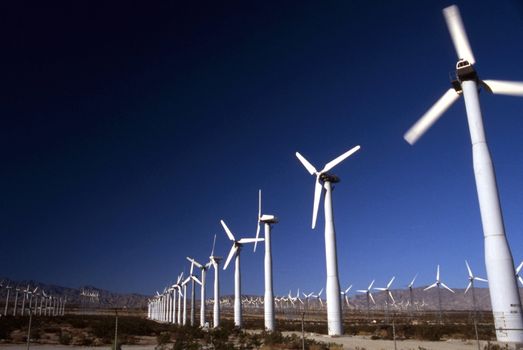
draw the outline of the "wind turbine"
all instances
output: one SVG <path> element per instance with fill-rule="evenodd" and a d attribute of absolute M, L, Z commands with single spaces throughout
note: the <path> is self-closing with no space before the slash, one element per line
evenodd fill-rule
<path fill-rule="evenodd" d="M 13 316 L 16 316 L 17 307 L 18 303 L 18 295 L 20 290 L 18 286 L 15 289 L 15 298 L 13 312 Z"/>
<path fill-rule="evenodd" d="M 471 269 L 467 261 L 465 259 L 465 263 L 468 271 L 468 278 L 469 282 L 466 289 L 464 293 L 465 294 L 467 293 L 469 289 L 471 289 L 473 302 L 474 312 L 474 317 L 476 317 L 477 310 L 476 307 L 476 301 L 474 283 L 475 280 L 484 282 L 488 282 L 488 280 L 478 277 L 473 274 Z"/>
<path fill-rule="evenodd" d="M 312 297 L 316 299 L 320 304 L 322 308 L 323 306 L 323 302 L 321 298 L 321 296 L 323 292 L 324 289 L 322 288 L 318 294 L 312 294 Z"/>
<path fill-rule="evenodd" d="M 487 143 L 480 107 L 478 91 L 480 87 L 489 92 L 496 94 L 523 96 L 523 83 L 493 80 L 480 80 L 474 67 L 475 61 L 463 24 L 458 7 L 454 5 L 443 9 L 445 18 L 458 58 L 456 66 L 456 79 L 452 81 L 452 86 L 418 121 L 404 136 L 409 144 L 414 144 L 462 94 L 464 98 L 472 146 L 473 164 L 476 185 L 484 236 L 485 248 L 485 261 L 489 283 L 489 288 L 497 339 L 497 341 L 523 343 L 523 315 L 517 282 L 514 276 L 514 264 L 510 248 L 506 237 L 494 169 Z"/>
<path fill-rule="evenodd" d="M 194 259 L 187 257 L 188 261 L 191 262 L 190 273 L 187 279 L 190 280 L 191 284 L 191 298 L 190 325 L 194 327 L 195 309 L 195 282 L 201 285 L 201 283 L 196 277 L 193 273 L 194 267 Z"/>
<path fill-rule="evenodd" d="M 348 293 L 352 287 L 352 285 L 351 285 L 344 291 L 342 291 L 340 292 L 344 299 L 345 299 L 347 307 L 351 306 L 350 305 L 349 302 Z"/>
<path fill-rule="evenodd" d="M 177 290 L 178 290 L 177 311 L 176 320 L 176 324 L 181 325 L 182 325 L 181 311 L 181 301 L 183 296 L 184 298 L 184 292 L 182 292 L 182 286 L 181 282 L 183 278 L 183 272 L 178 276 L 177 281 L 178 282 L 174 285 Z"/>
<path fill-rule="evenodd" d="M 25 312 L 25 302 L 27 298 L 28 294 L 30 290 L 29 289 L 29 284 L 28 284 L 25 290 L 21 291 L 23 292 L 22 304 L 21 315 L 24 316 Z"/>
<path fill-rule="evenodd" d="M 327 307 L 328 334 L 332 336 L 339 336 L 343 334 L 343 329 L 339 279 L 337 261 L 336 239 L 332 205 L 332 183 L 338 183 L 340 178 L 328 172 L 348 157 L 360 149 L 358 145 L 331 161 L 327 163 L 321 171 L 317 171 L 313 165 L 298 152 L 295 153 L 297 157 L 310 174 L 316 176 L 313 207 L 312 228 L 314 229 L 316 225 L 318 211 L 323 189 L 325 190 L 324 208 L 325 214 L 325 238 L 326 270 L 327 278 L 326 285 Z"/>
<path fill-rule="evenodd" d="M 220 325 L 220 301 L 219 278 L 219 263 L 223 258 L 214 255 L 214 251 L 216 239 L 216 235 L 215 233 L 211 254 L 209 258 L 212 266 L 214 270 L 214 294 L 213 317 L 213 327 L 216 328 Z"/>
<path fill-rule="evenodd" d="M 183 312 L 182 319 L 182 325 L 186 325 L 187 323 L 187 286 L 188 282 L 192 280 L 190 275 L 181 283 L 181 287 L 183 288 L 183 309 L 182 314 Z"/>
<path fill-rule="evenodd" d="M 198 280 L 195 275 L 192 279 L 200 285 L 201 294 L 200 299 L 201 299 L 200 306 L 200 326 L 203 327 L 205 326 L 205 315 L 206 285 L 205 283 L 206 279 L 206 273 L 207 269 L 211 266 L 211 262 L 204 265 L 198 262 L 194 258 L 187 257 L 188 260 L 194 265 L 200 269 L 201 273 L 201 280 Z"/>
<path fill-rule="evenodd" d="M 274 298 L 273 288 L 272 267 L 271 238 L 271 225 L 278 222 L 277 216 L 265 214 L 262 215 L 262 194 L 260 188 L 259 193 L 259 204 L 258 219 L 256 235 L 256 239 L 260 238 L 259 237 L 261 223 L 264 223 L 265 243 L 264 268 L 265 291 L 264 292 L 264 317 L 265 329 L 269 331 L 275 331 Z M 256 251 L 257 241 L 254 243 L 254 251 Z"/>
<path fill-rule="evenodd" d="M 437 287 L 438 304 L 439 310 L 439 320 L 441 323 L 442 317 L 442 307 L 441 303 L 440 286 L 442 286 L 449 291 L 453 293 L 455 293 L 452 289 L 448 287 L 445 283 L 441 282 L 440 277 L 440 269 L 439 264 L 437 265 L 436 282 L 431 285 L 425 288 L 424 291 L 426 291 L 432 288 Z"/>
<path fill-rule="evenodd" d="M 7 316 L 9 301 L 10 291 L 12 287 L 10 285 L 6 285 L 7 292 L 5 305 L 4 312 L 4 316 Z"/>
<path fill-rule="evenodd" d="M 223 220 L 220 221 L 226 233 L 229 238 L 233 243 L 230 251 L 226 261 L 224 265 L 224 270 L 226 269 L 233 257 L 235 257 L 235 289 L 234 312 L 234 320 L 235 326 L 240 327 L 242 326 L 242 315 L 241 292 L 241 286 L 240 263 L 240 254 L 242 245 L 246 243 L 254 243 L 258 241 L 263 241 L 263 239 L 255 238 L 243 238 L 236 240 L 233 234 L 227 226 Z"/>
<path fill-rule="evenodd" d="M 372 300 L 373 304 L 376 304 L 372 294 L 371 292 L 373 284 L 374 284 L 375 280 L 371 280 L 373 281 L 371 282 L 366 290 L 357 290 L 357 292 L 366 294 L 367 315 L 368 316 L 370 316 L 370 300 Z"/>
<path fill-rule="evenodd" d="M 409 305 L 411 310 L 412 311 L 414 307 L 414 303 L 413 288 L 414 283 L 418 275 L 417 273 L 412 280 L 407 287 L 408 287 L 409 293 L 409 301 L 410 305 Z M 412 312 L 411 311 L 411 316 L 412 316 Z"/>
<path fill-rule="evenodd" d="M 392 284 L 395 279 L 395 276 L 393 276 L 389 282 L 386 287 L 376 287 L 373 289 L 383 291 L 387 293 L 385 304 L 386 302 L 386 306 L 387 318 L 388 320 L 389 314 L 389 303 L 387 302 L 387 295 L 391 300 L 394 305 L 395 303 L 395 299 L 394 299 L 392 294 L 390 288 Z"/>

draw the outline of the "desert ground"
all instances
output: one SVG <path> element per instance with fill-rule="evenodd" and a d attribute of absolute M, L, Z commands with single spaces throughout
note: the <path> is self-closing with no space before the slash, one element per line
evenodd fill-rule
<path fill-rule="evenodd" d="M 356 350 L 383 350 L 394 349 L 394 342 L 391 340 L 372 340 L 367 336 L 345 336 L 332 338 L 327 336 L 313 333 L 306 333 L 306 337 L 319 341 L 327 343 L 335 343 L 343 345 L 343 349 Z M 439 341 L 399 340 L 396 343 L 397 350 L 477 350 L 477 345 L 475 340 L 453 340 Z M 57 345 L 46 345 L 34 344 L 31 348 L 42 350 L 64 350 L 68 349 L 81 350 L 97 350 L 105 348 L 109 348 L 109 345 L 96 347 Z M 156 345 L 123 345 L 121 349 L 138 350 L 154 350 Z M 0 349 L 17 350 L 27 350 L 26 344 L 1 344 Z M 487 345 L 487 341 L 480 341 L 480 349 L 484 349 Z M 284 335 L 296 334 L 301 335 L 295 332 L 283 332 Z M 497 342 L 490 342 L 491 346 Z"/>

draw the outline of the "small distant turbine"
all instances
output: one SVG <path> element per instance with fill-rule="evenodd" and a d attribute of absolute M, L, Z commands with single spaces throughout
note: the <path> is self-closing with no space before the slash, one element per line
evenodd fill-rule
<path fill-rule="evenodd" d="M 445 283 L 441 282 L 440 277 L 440 269 L 439 264 L 437 265 L 436 282 L 431 285 L 425 288 L 424 291 L 426 291 L 432 288 L 437 287 L 438 302 L 439 312 L 439 320 L 441 323 L 442 317 L 442 307 L 441 303 L 440 286 L 444 287 L 444 288 L 453 293 L 455 293 L 452 289 L 448 287 Z"/>
<path fill-rule="evenodd" d="M 193 264 L 200 269 L 201 273 L 201 280 L 199 280 L 195 277 L 193 278 L 200 286 L 201 295 L 200 298 L 201 299 L 200 306 L 200 327 L 205 327 L 205 311 L 206 289 L 206 275 L 207 269 L 211 266 L 210 262 L 204 265 L 189 257 L 186 258 Z"/>
<path fill-rule="evenodd" d="M 376 304 L 372 294 L 371 292 L 373 284 L 374 284 L 375 280 L 371 280 L 373 281 L 371 282 L 366 290 L 357 290 L 357 292 L 366 294 L 366 301 L 367 311 L 367 315 L 370 316 L 370 300 L 372 300 L 373 304 Z"/>
<path fill-rule="evenodd" d="M 469 282 L 466 289 L 465 290 L 464 294 L 466 294 L 470 288 L 472 294 L 473 304 L 475 317 L 476 317 L 477 309 L 475 293 L 474 282 L 475 280 L 484 282 L 488 282 L 488 280 L 475 276 L 474 275 L 467 261 L 465 259 L 466 268 L 467 266 L 468 276 L 468 280 Z"/>
<path fill-rule="evenodd" d="M 264 317 L 265 329 L 269 331 L 275 331 L 274 299 L 272 269 L 271 237 L 271 225 L 277 223 L 278 219 L 274 215 L 262 214 L 262 193 L 260 188 L 259 193 L 259 201 L 258 221 L 256 235 L 256 239 L 260 238 L 259 237 L 261 223 L 264 223 L 265 241 L 264 272 L 265 289 L 264 294 Z M 256 250 L 257 240 L 254 244 L 254 251 Z"/>
<path fill-rule="evenodd" d="M 7 316 L 9 302 L 10 290 L 13 288 L 9 285 L 6 285 L 7 292 L 5 305 L 4 312 L 4 316 Z"/>
<path fill-rule="evenodd" d="M 321 171 L 316 170 L 314 166 L 297 151 L 295 155 L 311 175 L 316 176 L 313 207 L 312 228 L 316 227 L 317 216 L 323 190 L 325 190 L 324 208 L 325 212 L 325 236 L 326 270 L 327 277 L 326 286 L 327 308 L 328 334 L 332 336 L 341 336 L 343 332 L 342 314 L 341 305 L 340 288 L 338 270 L 336 239 L 332 203 L 332 183 L 338 183 L 340 178 L 327 172 L 333 169 L 333 168 L 361 148 L 358 145 L 331 161 L 327 163 Z"/>
<path fill-rule="evenodd" d="M 343 298 L 345 299 L 347 307 L 349 307 L 350 306 L 349 301 L 348 292 L 351 290 L 352 286 L 351 284 L 345 291 L 342 291 L 340 292 Z"/>
<path fill-rule="evenodd" d="M 375 288 L 373 289 L 378 290 L 386 292 L 386 298 L 385 302 L 386 306 L 387 322 L 388 321 L 389 315 L 389 304 L 387 299 L 387 295 L 391 299 L 393 306 L 395 303 L 395 299 L 394 299 L 391 291 L 390 288 L 395 278 L 395 276 L 393 276 L 391 280 L 389 282 L 386 287 L 381 287 Z"/>
<path fill-rule="evenodd" d="M 485 261 L 489 283 L 490 296 L 495 324 L 497 340 L 505 342 L 523 343 L 523 313 L 517 283 L 514 278 L 514 263 L 508 242 L 506 238 L 503 219 L 494 168 L 487 142 L 479 100 L 479 88 L 491 93 L 518 96 L 523 96 L 523 83 L 517 82 L 490 80 L 481 80 L 478 75 L 474 66 L 475 60 L 465 30 L 458 7 L 454 5 L 444 9 L 443 13 L 456 51 L 458 60 L 455 73 L 456 78 L 451 81 L 452 86 L 407 132 L 404 137 L 409 144 L 414 144 L 444 113 L 460 96 L 464 97 L 467 117 L 472 146 L 473 166 L 482 224 L 484 237 L 485 255 Z"/>
<path fill-rule="evenodd" d="M 216 235 L 215 233 L 211 254 L 209 258 L 209 263 L 210 262 L 214 270 L 214 294 L 213 317 L 213 327 L 216 328 L 220 325 L 220 301 L 219 278 L 219 263 L 222 259 L 222 258 L 214 255 L 214 251 L 216 240 Z"/>
<path fill-rule="evenodd" d="M 182 307 L 181 302 L 182 304 L 182 298 L 184 298 L 184 292 L 182 291 L 183 287 L 181 283 L 183 278 L 183 272 L 177 277 L 177 281 L 174 287 L 178 290 L 177 309 L 176 321 L 175 323 L 179 325 L 182 325 Z"/>
<path fill-rule="evenodd" d="M 407 287 L 408 287 L 409 293 L 409 306 L 411 310 L 412 311 L 414 307 L 414 299 L 413 286 L 416 279 L 418 275 L 417 273 L 412 280 Z"/>
<path fill-rule="evenodd" d="M 242 245 L 246 243 L 254 243 L 258 241 L 263 241 L 263 239 L 251 238 L 243 238 L 236 240 L 233 234 L 227 226 L 223 220 L 220 221 L 226 233 L 229 238 L 233 243 L 230 251 L 226 261 L 224 265 L 224 271 L 228 266 L 233 257 L 235 257 L 235 289 L 234 312 L 234 322 L 236 327 L 242 327 L 242 315 L 241 292 L 241 285 L 240 262 L 240 254 Z"/>

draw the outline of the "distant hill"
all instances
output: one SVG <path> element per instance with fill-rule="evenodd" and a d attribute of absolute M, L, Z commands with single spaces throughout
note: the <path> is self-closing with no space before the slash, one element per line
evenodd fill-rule
<path fill-rule="evenodd" d="M 59 297 L 66 297 L 68 306 L 75 306 L 91 308 L 147 308 L 147 304 L 148 296 L 132 293 L 118 293 L 109 291 L 92 286 L 87 285 L 76 288 L 72 288 L 43 283 L 38 281 L 31 280 L 15 281 L 5 278 L 3 279 L 3 287 L 0 288 L 0 305 L 3 305 L 7 293 L 6 286 L 9 285 L 24 291 L 29 284 L 31 290 L 38 287 L 37 293 L 43 291 L 48 295 Z M 12 303 L 14 295 L 13 289 L 11 289 L 10 303 Z"/>
<path fill-rule="evenodd" d="M 69 305 L 88 308 L 113 308 L 146 309 L 149 296 L 133 293 L 116 293 L 88 285 L 72 288 L 53 285 L 31 280 L 15 281 L 5 278 L 0 291 L 0 307 L 5 302 L 6 290 L 5 285 L 17 286 L 22 290 L 29 285 L 31 289 L 38 287 L 38 292 L 44 290 L 46 294 L 61 297 L 66 297 Z M 443 310 L 473 310 L 471 291 L 464 295 L 464 289 L 454 289 L 455 294 L 441 288 L 441 302 Z M 413 298 L 415 307 L 425 310 L 438 310 L 438 293 L 436 287 L 424 292 L 423 287 L 413 289 Z M 488 288 L 475 288 L 476 301 L 478 310 L 491 310 L 490 298 Z M 406 304 L 410 299 L 409 289 L 397 289 L 391 291 L 396 302 L 396 308 L 406 308 Z M 383 309 L 390 300 L 385 292 L 372 291 L 376 304 L 371 304 L 371 308 Z M 364 310 L 367 306 L 366 296 L 362 292 L 350 296 L 351 305 Z M 232 302 L 234 296 L 224 295 L 221 299 L 228 299 Z M 523 289 L 520 289 L 520 296 L 523 296 Z M 256 298 L 253 294 L 245 297 Z"/>

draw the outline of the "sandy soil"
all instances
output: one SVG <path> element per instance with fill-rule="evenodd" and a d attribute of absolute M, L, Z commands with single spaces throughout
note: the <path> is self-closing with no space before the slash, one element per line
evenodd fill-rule
<path fill-rule="evenodd" d="M 343 349 L 356 350 L 394 350 L 394 342 L 390 340 L 372 340 L 364 336 L 345 336 L 332 338 L 327 336 L 307 332 L 306 337 L 319 341 L 327 343 L 335 343 L 343 345 Z M 436 341 L 438 342 L 410 340 L 402 340 L 396 342 L 397 350 L 477 350 L 477 345 L 475 341 L 471 340 L 464 341 L 460 340 Z M 32 344 L 31 348 L 42 350 L 93 350 L 108 349 L 109 346 L 94 347 L 78 346 Z M 154 350 L 155 345 L 125 345 L 121 348 L 129 350 Z M 26 350 L 26 344 L 0 344 L 0 349 L 17 350 Z M 480 349 L 482 350 L 487 343 L 481 340 L 480 345 Z M 289 335 L 296 332 L 282 332 L 286 335 Z M 296 334 L 301 337 L 301 332 Z M 491 342 L 492 345 L 497 342 Z"/>
<path fill-rule="evenodd" d="M 343 349 L 356 350 L 394 350 L 394 341 L 390 340 L 372 340 L 368 337 L 364 336 L 353 336 L 331 337 L 324 335 L 311 333 L 307 333 L 305 337 L 327 343 L 335 343 L 343 345 Z M 435 342 L 414 340 L 398 340 L 396 343 L 396 350 L 403 350 L 477 350 L 477 344 L 475 340 L 468 340 L 464 341 L 460 340 L 436 341 Z M 480 341 L 480 349 L 483 350 L 483 347 L 488 343 L 485 341 Z M 283 334 L 290 334 L 294 332 L 283 332 Z M 497 342 L 491 342 L 492 345 Z M 299 336 L 302 334 L 295 333 Z"/>

